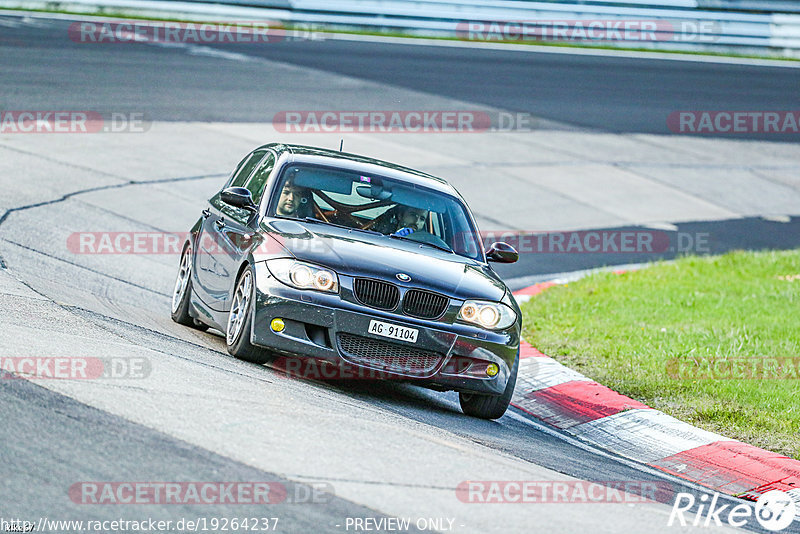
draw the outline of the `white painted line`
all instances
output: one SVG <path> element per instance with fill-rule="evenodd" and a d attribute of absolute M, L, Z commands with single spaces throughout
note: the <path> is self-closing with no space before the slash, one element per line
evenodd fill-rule
<path fill-rule="evenodd" d="M 672 223 L 666 222 L 652 222 L 650 223 L 646 223 L 642 224 L 642 227 L 651 229 L 668 231 L 673 232 L 678 232 L 678 226 Z"/>
<path fill-rule="evenodd" d="M 766 221 L 773 222 L 783 223 L 787 223 L 791 222 L 791 218 L 789 215 L 776 214 L 772 215 L 763 215 L 761 218 Z"/>
<path fill-rule="evenodd" d="M 649 409 L 635 409 L 625 411 L 609 416 L 572 427 L 569 432 L 583 439 L 627 457 L 645 463 L 650 463 L 684 451 L 719 441 L 734 441 L 729 438 L 697 428 L 657 410 Z"/>
<path fill-rule="evenodd" d="M 28 26 L 42 28 L 50 27 L 52 23 L 48 22 L 41 22 L 30 16 L 23 17 L 21 22 L 25 25 Z"/>
<path fill-rule="evenodd" d="M 243 54 L 221 50 L 205 46 L 197 45 L 191 45 L 188 50 L 188 55 L 210 57 L 235 61 L 247 62 L 252 61 L 256 58 Z"/>
<path fill-rule="evenodd" d="M 538 275 L 531 275 L 513 278 L 505 280 L 506 284 L 523 289 L 538 283 L 547 282 L 552 282 L 558 284 L 569 283 L 595 273 L 623 270 L 630 271 L 646 268 L 653 265 L 653 261 L 652 262 L 637 263 L 607 266 L 605 267 L 557 273 L 549 273 Z M 667 263 L 672 262 L 672 260 L 666 260 L 661 263 Z M 520 298 L 515 295 L 515 298 Z"/>

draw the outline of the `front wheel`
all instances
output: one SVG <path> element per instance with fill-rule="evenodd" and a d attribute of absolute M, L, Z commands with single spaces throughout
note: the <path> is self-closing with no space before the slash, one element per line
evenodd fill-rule
<path fill-rule="evenodd" d="M 237 281 L 227 324 L 226 343 L 228 352 L 236 358 L 253 363 L 264 364 L 270 361 L 270 355 L 266 350 L 253 346 L 250 342 L 255 291 L 254 286 L 254 277 L 252 269 L 248 267 L 242 272 Z"/>
<path fill-rule="evenodd" d="M 467 415 L 484 419 L 492 420 L 500 418 L 506 411 L 511 401 L 515 387 L 517 377 L 519 360 L 519 353 L 518 353 L 511 370 L 508 382 L 504 391 L 501 395 L 489 395 L 463 392 L 459 392 L 459 400 L 463 412 Z"/>

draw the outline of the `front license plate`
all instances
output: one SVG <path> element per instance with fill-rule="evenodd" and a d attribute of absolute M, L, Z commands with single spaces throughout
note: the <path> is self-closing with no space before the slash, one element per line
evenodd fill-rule
<path fill-rule="evenodd" d="M 374 334 L 389 338 L 395 339 L 412 343 L 416 342 L 418 333 L 418 329 L 410 328 L 383 322 L 375 320 L 371 320 L 369 325 L 368 332 Z"/>

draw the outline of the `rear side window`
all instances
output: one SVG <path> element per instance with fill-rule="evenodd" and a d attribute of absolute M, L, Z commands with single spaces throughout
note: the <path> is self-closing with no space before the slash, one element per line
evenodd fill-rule
<path fill-rule="evenodd" d="M 275 165 L 275 156 L 271 152 L 269 155 L 259 167 L 247 183 L 246 187 L 251 193 L 254 203 L 258 205 L 263 195 L 269 177 Z"/>

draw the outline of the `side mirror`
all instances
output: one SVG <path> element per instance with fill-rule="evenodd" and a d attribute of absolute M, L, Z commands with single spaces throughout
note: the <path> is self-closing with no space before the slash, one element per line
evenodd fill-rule
<path fill-rule="evenodd" d="M 513 263 L 519 260 L 519 254 L 512 246 L 504 242 L 494 242 L 486 252 L 487 260 L 500 263 Z"/>
<path fill-rule="evenodd" d="M 242 187 L 231 187 L 222 191 L 220 195 L 221 200 L 225 203 L 232 206 L 254 212 L 257 212 L 257 207 L 253 201 L 251 192 L 247 189 Z"/>

